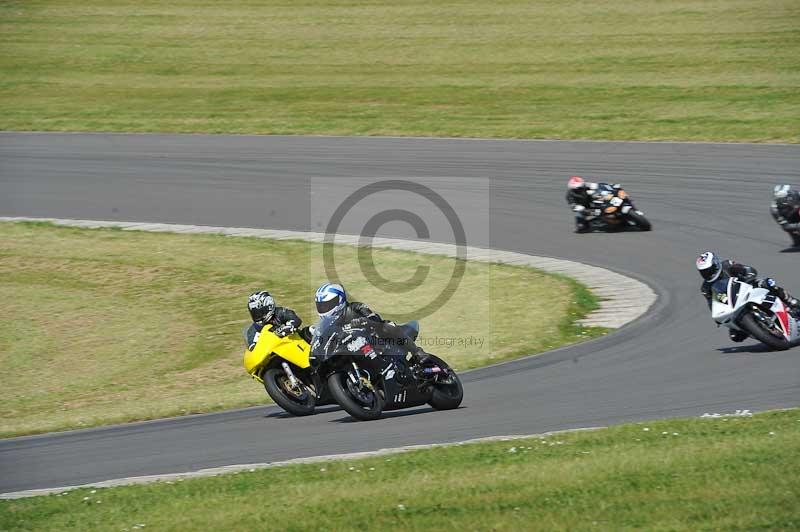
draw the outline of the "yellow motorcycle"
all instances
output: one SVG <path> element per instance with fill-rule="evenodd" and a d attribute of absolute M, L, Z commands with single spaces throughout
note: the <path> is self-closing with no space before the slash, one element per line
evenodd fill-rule
<path fill-rule="evenodd" d="M 275 403 L 291 414 L 301 416 L 313 414 L 317 404 L 326 404 L 332 402 L 327 396 L 324 384 L 311 364 L 311 348 L 307 341 L 296 331 L 286 336 L 281 337 L 272 332 L 272 325 L 266 325 L 260 332 L 253 350 L 246 349 L 243 362 L 246 370 L 251 377 L 264 385 L 266 391 Z"/>

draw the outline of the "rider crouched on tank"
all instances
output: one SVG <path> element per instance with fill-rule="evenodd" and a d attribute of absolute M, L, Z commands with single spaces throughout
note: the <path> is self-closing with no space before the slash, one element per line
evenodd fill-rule
<path fill-rule="evenodd" d="M 279 337 L 283 337 L 297 331 L 306 341 L 310 342 L 311 336 L 308 328 L 299 329 L 302 321 L 294 311 L 285 307 L 276 306 L 274 299 L 268 291 L 260 291 L 251 294 L 248 299 L 248 308 L 253 322 L 245 332 L 247 347 L 252 351 L 263 328 L 268 325 L 272 325 L 271 331 Z"/>
<path fill-rule="evenodd" d="M 605 183 L 588 182 L 579 176 L 571 176 L 568 182 L 568 190 L 566 194 L 566 200 L 572 209 L 575 217 L 575 233 L 584 233 L 590 230 L 589 218 L 601 215 L 600 210 L 593 207 L 592 201 L 600 185 L 605 185 Z M 616 183 L 608 185 L 615 190 L 621 189 L 621 185 Z"/>
<path fill-rule="evenodd" d="M 757 279 L 757 270 L 751 266 L 738 263 L 730 259 L 722 261 L 712 252 L 706 251 L 699 256 L 696 261 L 696 266 L 703 280 L 701 287 L 701 292 L 706 299 L 710 309 L 712 296 L 712 285 L 720 278 L 732 277 L 757 287 L 766 289 L 772 294 L 778 297 L 784 302 L 795 317 L 800 318 L 800 302 L 792 296 L 783 288 L 777 285 L 774 279 L 768 277 L 761 279 Z M 736 342 L 740 342 L 747 338 L 747 334 L 743 332 L 730 330 L 730 339 Z"/>
<path fill-rule="evenodd" d="M 391 321 L 382 319 L 380 315 L 369 308 L 366 304 L 358 302 L 349 302 L 344 288 L 340 284 L 326 283 L 319 287 L 315 294 L 315 304 L 320 320 L 330 320 L 337 325 L 342 326 L 363 320 L 370 321 L 386 325 L 382 330 L 397 341 L 408 345 L 408 349 L 412 356 L 411 363 L 424 364 L 428 359 L 428 354 L 414 342 L 417 331 L 416 322 L 401 327 Z"/>
<path fill-rule="evenodd" d="M 793 241 L 794 246 L 800 247 L 800 190 L 793 189 L 788 185 L 776 185 L 773 191 L 773 202 L 771 205 L 771 213 L 776 222 L 789 234 Z"/>

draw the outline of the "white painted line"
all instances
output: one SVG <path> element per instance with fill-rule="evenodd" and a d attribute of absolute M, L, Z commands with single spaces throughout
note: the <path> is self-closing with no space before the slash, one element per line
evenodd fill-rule
<path fill-rule="evenodd" d="M 588 287 L 592 292 L 601 297 L 598 309 L 579 321 L 580 325 L 612 328 L 619 328 L 643 315 L 656 301 L 657 295 L 649 286 L 635 279 L 601 268 L 577 262 L 513 252 L 466 246 L 467 260 L 528 266 L 549 272 L 567 275 Z M 50 222 L 61 226 L 84 227 L 118 227 L 131 231 L 164 232 L 185 232 L 215 234 L 285 240 L 290 239 L 321 243 L 325 237 L 324 233 L 246 228 L 236 228 L 153 223 L 143 223 L 24 217 L 0 217 L 0 222 Z M 387 238 L 374 238 L 371 247 L 392 248 L 434 255 L 457 256 L 457 246 L 450 244 Z M 336 244 L 359 246 L 360 237 L 355 235 L 336 235 Z"/>
<path fill-rule="evenodd" d="M 588 427 L 526 435 L 493 436 L 471 439 L 459 442 L 413 445 L 394 448 L 388 448 L 372 451 L 326 455 L 264 463 L 241 464 L 205 469 L 181 473 L 141 476 L 116 479 L 81 485 L 18 491 L 0 494 L 0 499 L 15 499 L 46 495 L 84 488 L 106 488 L 130 485 L 147 484 L 164 481 L 179 481 L 183 479 L 196 478 L 238 473 L 247 471 L 300 464 L 310 464 L 323 462 L 352 460 L 371 457 L 384 456 L 425 449 L 501 441 L 508 441 L 533 438 L 544 438 L 562 433 L 599 430 L 607 427 Z"/>

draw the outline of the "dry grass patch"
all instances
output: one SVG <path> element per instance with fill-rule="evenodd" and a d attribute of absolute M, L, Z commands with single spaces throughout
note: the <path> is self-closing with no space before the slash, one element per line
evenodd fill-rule
<path fill-rule="evenodd" d="M 0 371 L 6 378 L 0 393 L 4 408 L 0 416 L 0 435 L 10 435 L 215 410 L 267 402 L 265 391 L 247 377 L 241 365 L 242 331 L 249 323 L 245 296 L 255 290 L 268 288 L 281 304 L 295 309 L 306 321 L 314 319 L 313 291 L 326 279 L 319 263 L 320 246 L 312 243 L 203 235 L 157 234 L 106 229 L 91 230 L 35 224 L 0 224 L 0 354 Z M 468 262 L 461 284 L 442 308 L 421 320 L 423 345 L 463 369 L 540 351 L 603 333 L 574 325 L 596 302 L 578 283 L 530 269 Z M 376 267 L 385 278 L 408 279 L 421 262 L 431 269 L 423 285 L 401 296 L 386 293 L 363 278 L 354 248 L 342 247 L 337 252 L 338 271 L 353 298 L 364 301 L 388 318 L 412 311 L 448 285 L 456 259 L 385 250 L 375 250 Z"/>
<path fill-rule="evenodd" d="M 301 4 L 272 0 L 259 2 L 129 1 L 120 2 L 45 0 L 0 3 L 0 129 L 15 130 L 470 136 L 484 137 L 776 141 L 798 142 L 800 115 L 800 4 L 789 0 L 702 2 L 683 0 L 532 1 L 524 0 L 405 0 L 364 3 L 315 0 Z"/>

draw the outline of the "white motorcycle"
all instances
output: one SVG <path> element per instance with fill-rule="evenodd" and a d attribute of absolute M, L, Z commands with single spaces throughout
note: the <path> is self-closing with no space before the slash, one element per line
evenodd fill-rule
<path fill-rule="evenodd" d="M 770 293 L 767 289 L 759 288 L 733 278 L 721 278 L 712 285 L 712 317 L 717 323 L 736 331 L 741 331 L 772 348 L 778 350 L 786 350 L 800 338 L 800 325 L 781 299 Z"/>

